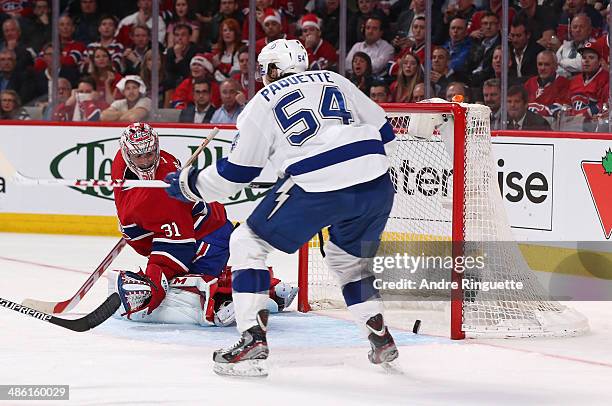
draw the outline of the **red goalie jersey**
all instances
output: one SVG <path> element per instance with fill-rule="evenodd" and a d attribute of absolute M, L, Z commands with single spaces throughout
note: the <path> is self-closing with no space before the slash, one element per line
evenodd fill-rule
<path fill-rule="evenodd" d="M 156 265 L 160 267 L 168 280 L 177 275 L 188 273 L 209 274 L 216 277 L 223 270 L 229 254 L 229 239 L 233 226 L 227 219 L 224 207 L 221 203 L 184 203 L 169 197 L 163 188 L 116 188 L 114 192 L 115 200 L 121 231 L 128 244 L 141 255 L 149 257 L 148 266 Z M 163 180 L 166 175 L 180 168 L 178 160 L 170 154 L 160 150 L 160 160 L 154 179 Z M 137 179 L 136 175 L 129 170 L 119 150 L 113 162 L 111 174 L 113 179 Z M 209 255 L 208 261 L 199 261 Z"/>

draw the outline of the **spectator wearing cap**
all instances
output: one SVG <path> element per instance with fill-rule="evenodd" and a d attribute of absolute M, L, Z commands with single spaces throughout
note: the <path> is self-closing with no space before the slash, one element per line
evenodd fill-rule
<path fill-rule="evenodd" d="M 551 130 L 550 126 L 547 120 L 537 114 L 529 111 L 528 108 L 527 92 L 523 86 L 519 85 L 509 87 L 507 95 L 508 117 L 508 124 L 507 128 L 511 130 Z"/>
<path fill-rule="evenodd" d="M 179 122 L 186 123 L 195 123 L 199 124 L 204 123 L 210 123 L 213 116 L 216 110 L 210 101 L 211 95 L 211 83 L 203 79 L 198 79 L 194 82 L 193 99 L 193 103 L 189 103 L 181 112 L 179 118 Z"/>
<path fill-rule="evenodd" d="M 314 14 L 306 14 L 298 21 L 298 25 L 301 29 L 302 34 L 300 39 L 303 43 L 308 53 L 309 69 L 313 70 L 324 69 L 335 70 L 338 58 L 337 51 L 330 43 L 321 38 L 320 21 L 318 17 Z"/>
<path fill-rule="evenodd" d="M 294 39 L 291 37 L 286 35 L 283 31 L 281 15 L 276 9 L 268 8 L 264 10 L 263 24 L 265 37 L 256 41 L 256 52 L 258 55 L 266 45 L 271 42 L 278 39 Z"/>
<path fill-rule="evenodd" d="M 138 11 L 132 14 L 127 16 L 120 21 L 117 32 L 117 40 L 123 44 L 127 48 L 131 46 L 130 32 L 131 32 L 133 26 L 142 24 L 147 26 L 151 31 L 153 22 L 152 13 L 152 0 L 138 0 L 137 4 L 138 8 Z M 158 16 L 159 21 L 158 30 L 158 37 L 160 44 L 165 42 L 166 26 L 161 16 Z"/>
<path fill-rule="evenodd" d="M 216 110 L 211 119 L 211 123 L 222 124 L 236 124 L 238 116 L 243 110 L 244 106 L 239 103 L 237 97 L 239 93 L 239 85 L 233 79 L 229 79 L 222 82 L 220 86 L 220 91 L 222 106 Z"/>
<path fill-rule="evenodd" d="M 365 41 L 355 43 L 349 52 L 346 58 L 346 66 L 351 66 L 353 55 L 357 52 L 363 52 L 369 55 L 372 62 L 372 71 L 374 75 L 381 74 L 389 62 L 393 60 L 394 50 L 393 46 L 383 39 L 382 19 L 375 17 L 371 17 L 366 21 L 365 30 Z"/>
<path fill-rule="evenodd" d="M 571 79 L 568 91 L 572 110 L 570 114 L 583 116 L 586 120 L 590 120 L 594 116 L 601 113 L 604 103 L 607 103 L 608 97 L 608 93 L 609 73 L 602 68 L 603 53 L 600 45 L 596 42 L 588 42 L 578 50 L 582 58 L 582 74 L 577 75 Z"/>
<path fill-rule="evenodd" d="M 255 26 L 256 41 L 265 37 L 264 22 L 266 15 L 266 10 L 273 7 L 274 0 L 256 0 L 256 28 Z M 249 27 L 248 8 L 244 8 L 245 18 L 243 19 L 242 32 L 242 36 L 246 41 L 249 37 Z M 286 33 L 288 30 L 288 24 L 286 19 L 277 9 L 273 9 L 279 14 L 281 21 L 281 31 Z"/>
<path fill-rule="evenodd" d="M 184 109 L 188 103 L 193 102 L 193 86 L 195 81 L 201 79 L 211 82 L 211 100 L 213 105 L 217 107 L 221 104 L 221 100 L 219 92 L 219 87 L 216 81 L 213 80 L 214 67 L 211 61 L 213 55 L 209 54 L 198 54 L 191 59 L 190 68 L 191 75 L 182 81 L 176 89 L 172 97 L 172 107 L 179 109 Z"/>
<path fill-rule="evenodd" d="M 146 96 L 146 86 L 140 77 L 136 75 L 128 75 L 119 81 L 117 88 L 124 97 L 124 99 L 116 100 L 111 104 L 109 108 L 103 111 L 101 117 L 101 121 L 109 121 L 136 122 L 146 120 L 151 110 L 151 99 Z"/>
<path fill-rule="evenodd" d="M 124 52 L 124 46 L 116 40 L 114 36 L 117 26 L 117 21 L 115 17 L 109 14 L 105 14 L 100 17 L 97 25 L 98 41 L 91 42 L 87 45 L 85 65 L 82 69 L 87 70 L 90 63 L 91 63 L 95 49 L 102 47 L 106 48 L 110 54 L 114 69 L 118 72 L 123 72 L 124 70 L 123 56 Z"/>
<path fill-rule="evenodd" d="M 577 50 L 582 47 L 587 42 L 592 42 L 596 40 L 592 38 L 592 30 L 590 18 L 585 14 L 578 14 L 572 18 L 570 33 L 571 35 L 571 40 L 566 40 L 557 51 L 556 55 L 558 63 L 557 73 L 569 79 L 574 75 L 582 71 L 582 59 Z"/>
<path fill-rule="evenodd" d="M 569 104 L 568 89 L 570 81 L 566 78 L 557 74 L 557 61 L 555 53 L 549 50 L 544 50 L 537 55 L 537 63 L 538 75 L 531 78 L 524 85 L 528 93 L 529 109 L 534 112 L 544 117 L 551 117 L 559 111 L 564 104 Z"/>
<path fill-rule="evenodd" d="M 192 29 L 190 25 L 182 24 L 176 24 L 174 30 L 174 47 L 166 49 L 166 75 L 169 81 L 174 83 L 175 86 L 189 76 L 190 70 L 190 62 L 195 55 L 202 51 L 190 40 L 192 33 Z"/>

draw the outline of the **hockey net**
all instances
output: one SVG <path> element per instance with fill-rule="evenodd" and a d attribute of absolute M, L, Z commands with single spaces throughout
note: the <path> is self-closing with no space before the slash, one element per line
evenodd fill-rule
<path fill-rule="evenodd" d="M 457 258 L 461 256 L 486 253 L 485 267 L 477 272 L 458 272 L 457 265 L 447 268 L 413 269 L 409 276 L 408 271 L 396 270 L 389 275 L 382 273 L 377 278 L 399 280 L 406 276 L 418 283 L 421 279 L 455 281 L 459 287 L 435 290 L 412 289 L 381 291 L 386 302 L 404 309 L 421 308 L 446 310 L 450 325 L 450 336 L 455 339 L 470 337 L 520 337 L 577 335 L 588 330 L 588 323 L 581 314 L 549 298 L 533 272 L 529 267 L 512 235 L 496 180 L 493 164 L 489 118 L 491 112 L 486 106 L 451 103 L 386 105 L 387 115 L 397 135 L 399 145 L 391 158 L 391 174 L 396 190 L 394 205 L 384 233 L 378 255 L 392 255 L 399 252 L 421 255 Z M 341 289 L 324 264 L 320 239 L 316 237 L 300 250 L 300 293 L 298 306 L 301 311 L 343 307 Z M 450 119 L 455 145 L 444 142 L 439 133 L 429 137 L 414 137 L 408 134 L 408 125 L 411 115 L 436 112 Z M 482 286 L 462 288 L 462 280 L 495 282 L 512 281 L 522 283 L 522 289 L 485 290 Z"/>

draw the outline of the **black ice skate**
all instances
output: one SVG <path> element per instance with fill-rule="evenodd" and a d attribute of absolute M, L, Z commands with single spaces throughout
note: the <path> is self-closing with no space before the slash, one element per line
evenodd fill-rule
<path fill-rule="evenodd" d="M 266 377 L 268 373 L 266 362 L 269 352 L 266 339 L 266 332 L 268 321 L 269 311 L 264 309 L 258 312 L 257 317 L 258 324 L 243 332 L 241 337 L 237 343 L 231 347 L 215 351 L 213 355 L 214 366 L 213 371 L 220 375 L 235 376 Z"/>
<path fill-rule="evenodd" d="M 398 350 L 390 333 L 384 323 L 382 314 L 378 314 L 370 318 L 366 323 L 367 328 L 371 332 L 368 337 L 372 348 L 368 355 L 370 362 L 377 365 L 381 364 L 383 367 L 387 364 L 396 359 L 399 355 Z"/>

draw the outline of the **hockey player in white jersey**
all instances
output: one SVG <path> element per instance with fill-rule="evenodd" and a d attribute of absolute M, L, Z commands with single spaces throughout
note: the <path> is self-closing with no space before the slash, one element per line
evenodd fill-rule
<path fill-rule="evenodd" d="M 399 353 L 383 319 L 383 309 L 379 294 L 373 285 L 374 275 L 367 267 L 367 259 L 374 256 L 393 203 L 394 190 L 389 174 L 389 161 L 384 150 L 393 143 L 395 136 L 383 110 L 344 77 L 329 71 L 306 71 L 308 64 L 307 52 L 298 40 L 280 40 L 272 41 L 263 49 L 258 58 L 265 87 L 258 92 L 237 119 L 238 133 L 228 157 L 199 172 L 188 169 L 168 175 L 168 193 L 178 199 L 196 201 L 216 201 L 235 194 L 258 176 L 269 159 L 279 175 L 279 180 L 243 225 L 232 234 L 230 242 L 230 262 L 233 273 L 232 285 L 237 326 L 242 335 L 237 344 L 214 352 L 215 372 L 225 375 L 267 376 L 265 362 L 269 353 L 266 338 L 268 315 L 265 303 L 270 282 L 265 259 L 274 248 L 293 254 L 321 229 L 329 226 L 330 241 L 326 247 L 326 264 L 339 280 L 347 306 L 359 326 L 363 328 L 371 344 L 370 362 L 382 365 L 396 359 Z"/>

